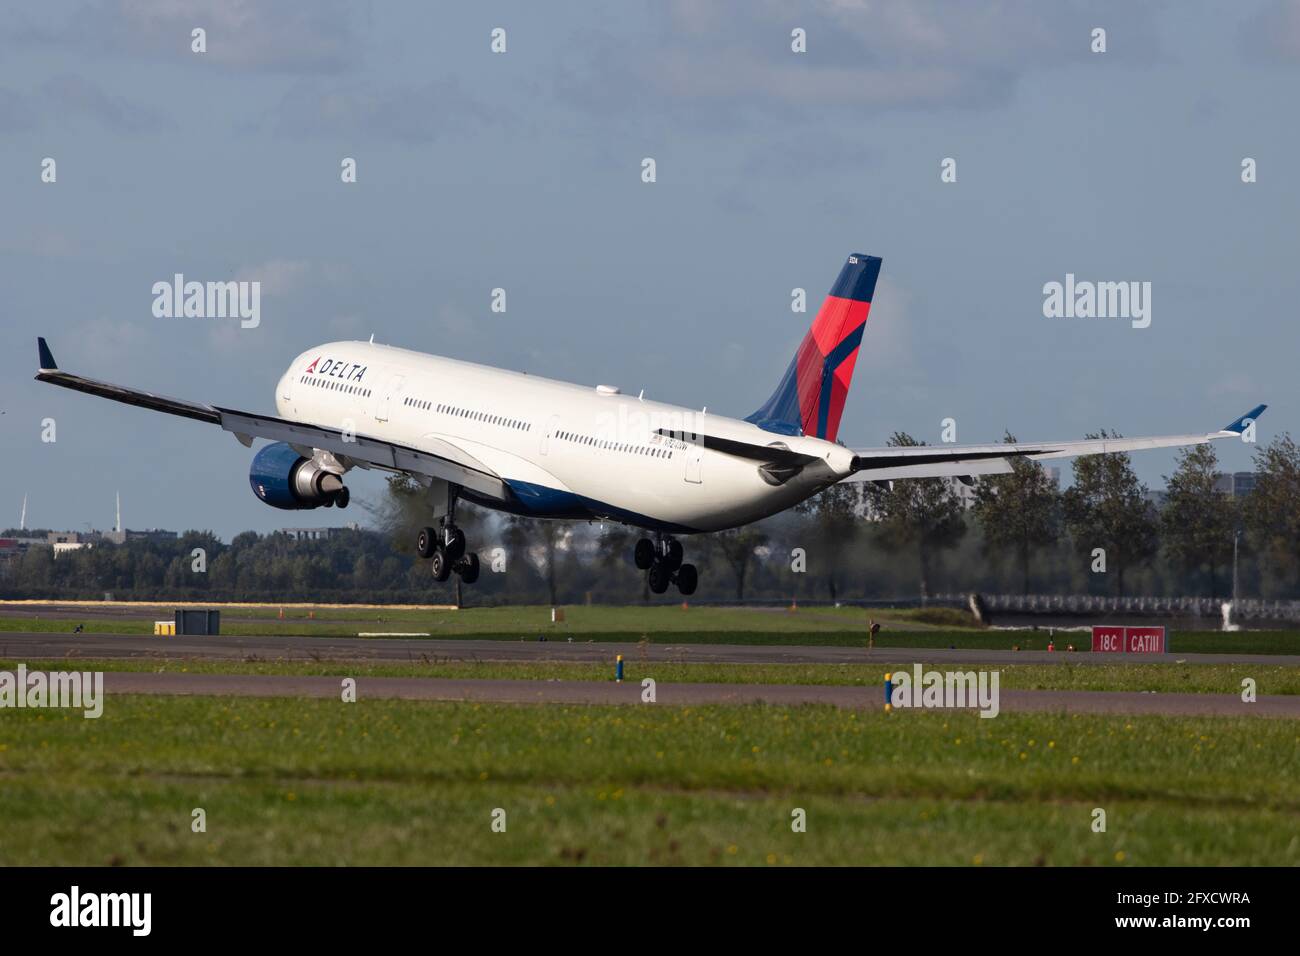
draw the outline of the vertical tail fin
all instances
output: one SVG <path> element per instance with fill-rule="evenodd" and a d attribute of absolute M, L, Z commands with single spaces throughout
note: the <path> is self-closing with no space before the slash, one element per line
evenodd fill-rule
<path fill-rule="evenodd" d="M 882 263 L 882 258 L 855 254 L 849 257 L 776 390 L 762 407 L 745 419 L 771 432 L 794 435 L 805 434 L 834 442 L 845 405 L 859 346 Z"/>

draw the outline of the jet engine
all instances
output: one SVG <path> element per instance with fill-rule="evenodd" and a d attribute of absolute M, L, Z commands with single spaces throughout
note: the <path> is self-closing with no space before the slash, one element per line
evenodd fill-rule
<path fill-rule="evenodd" d="M 316 462 L 301 455 L 287 443 L 277 442 L 263 447 L 255 456 L 250 467 L 249 478 L 252 491 L 262 502 L 277 508 L 291 510 L 333 506 L 346 507 L 350 497 L 349 491 L 343 484 L 340 475 L 322 467 Z"/>

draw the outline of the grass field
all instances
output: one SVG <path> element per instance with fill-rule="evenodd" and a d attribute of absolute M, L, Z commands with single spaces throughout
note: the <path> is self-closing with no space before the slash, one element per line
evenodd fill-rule
<path fill-rule="evenodd" d="M 655 606 L 564 606 L 565 621 L 552 625 L 550 607 L 524 606 L 439 610 L 320 608 L 284 607 L 282 619 L 276 606 L 260 608 L 213 606 L 221 609 L 223 630 L 233 634 L 288 633 L 310 635 L 355 635 L 358 631 L 389 630 L 429 631 L 435 636 L 479 636 L 554 633 L 590 635 L 612 633 L 762 633 L 847 632 L 862 636 L 871 620 L 902 630 L 975 629 L 971 615 L 951 609 L 887 609 L 871 612 L 856 608 L 819 607 L 810 609 Z M 90 608 L 94 612 L 81 617 L 59 605 L 42 613 L 21 605 L 7 608 L 14 616 L 0 617 L 0 630 L 57 628 L 76 623 L 108 633 L 150 633 L 153 618 L 170 619 L 173 606 Z"/>
<path fill-rule="evenodd" d="M 286 608 L 283 621 L 275 608 L 222 608 L 222 633 L 231 636 L 289 635 L 308 636 L 355 636 L 360 632 L 417 632 L 440 638 L 466 637 L 501 640 L 569 639 L 600 642 L 717 643 L 865 646 L 868 621 L 882 623 L 876 646 L 1046 650 L 1048 631 L 1010 631 L 974 627 L 969 615 L 953 609 L 892 610 L 826 607 L 787 609 L 575 606 L 565 608 L 565 621 L 551 625 L 549 607 L 504 607 L 449 611 L 322 608 L 314 612 L 304 608 Z M 138 610 L 99 610 L 81 617 L 62 609 L 39 615 L 24 607 L 0 618 L 0 631 L 70 632 L 80 623 L 88 633 L 152 633 L 152 614 Z M 1232 633 L 1178 630 L 1170 633 L 1169 644 L 1172 653 L 1207 653 L 1300 654 L 1300 631 L 1245 631 Z M 1059 650 L 1071 641 L 1083 653 L 1090 644 L 1086 632 L 1057 631 L 1054 639 Z M 161 608 L 154 613 L 163 618 L 170 616 Z"/>
<path fill-rule="evenodd" d="M 25 662 L 29 671 L 77 670 L 356 677 L 422 677 L 426 678 L 611 681 L 614 665 L 559 662 L 489 662 L 418 660 L 407 662 L 255 661 L 225 661 L 79 658 Z M 1260 695 L 1300 695 L 1300 667 L 1244 664 L 1060 664 L 1017 664 L 997 666 L 1001 689 L 1116 691 L 1142 691 L 1164 693 L 1240 693 L 1244 677 L 1253 679 Z M 881 686 L 884 673 L 911 667 L 912 662 L 903 659 L 865 664 L 750 664 L 625 661 L 625 681 L 636 683 L 648 676 L 662 683 L 717 683 Z M 15 671 L 19 661 L 0 659 L 0 670 Z M 947 669 L 964 669 L 956 664 Z"/>
<path fill-rule="evenodd" d="M 1 864 L 345 863 L 386 864 L 614 863 L 825 864 L 1300 864 L 1300 736 L 1293 721 L 1007 714 L 988 721 L 971 714 L 852 712 L 825 707 L 552 707 L 377 701 L 117 697 L 98 721 L 57 711 L 7 711 L 0 722 L 0 856 Z M 1107 833 L 1091 831 L 1093 808 L 1108 812 Z M 506 810 L 507 832 L 493 833 L 490 824 L 495 808 Z M 191 810 L 206 811 L 206 833 L 191 833 Z M 807 833 L 791 832 L 794 808 L 807 811 Z"/>
<path fill-rule="evenodd" d="M 966 712 L 892 714 L 816 706 L 580 707 L 367 700 L 352 704 L 312 699 L 112 696 L 98 721 L 65 711 L 0 710 L 0 864 L 871 864 L 1300 865 L 1300 721 L 1005 713 L 990 721 Z M 627 681 L 852 684 L 874 694 L 886 671 L 910 665 L 908 647 L 1044 648 L 1047 634 L 956 627 L 951 616 L 825 608 L 784 610 L 578 607 L 551 626 L 548 608 L 501 608 L 457 612 L 324 609 L 310 619 L 305 609 L 222 609 L 225 634 L 355 635 L 359 631 L 428 631 L 440 637 L 674 643 L 836 644 L 864 648 L 867 620 L 883 621 L 877 661 L 840 665 L 692 663 L 688 648 L 675 660 L 656 664 L 628 654 Z M 1072 663 L 1065 652 L 1057 663 L 1000 665 L 1002 688 L 1236 693 L 1250 676 L 1261 694 L 1300 694 L 1300 668 L 1275 665 Z M 413 642 L 411 662 L 93 660 L 93 633 L 77 669 L 308 675 L 610 680 L 613 664 L 458 662 L 432 660 Z M 1300 632 L 1174 632 L 1173 649 L 1300 652 Z M 150 633 L 151 614 L 86 614 L 86 631 Z M 70 630 L 78 620 L 58 615 L 0 616 L 0 635 L 7 630 Z M 29 669 L 64 670 L 70 661 L 26 661 Z M 1108 812 L 1107 833 L 1091 830 L 1095 807 Z M 206 811 L 206 833 L 191 831 L 192 809 Z M 493 810 L 506 811 L 506 833 L 492 832 Z M 790 829 L 794 809 L 806 811 L 807 831 Z"/>

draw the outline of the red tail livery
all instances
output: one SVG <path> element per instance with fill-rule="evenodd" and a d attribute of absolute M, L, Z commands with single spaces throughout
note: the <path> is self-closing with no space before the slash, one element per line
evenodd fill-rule
<path fill-rule="evenodd" d="M 850 385 L 859 347 L 882 262 L 881 258 L 854 254 L 849 257 L 776 390 L 762 407 L 745 419 L 764 429 L 782 434 L 813 436 L 831 441 L 835 441 Z"/>

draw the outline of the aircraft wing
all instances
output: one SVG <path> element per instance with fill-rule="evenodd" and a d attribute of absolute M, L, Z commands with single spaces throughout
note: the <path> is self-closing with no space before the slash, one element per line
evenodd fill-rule
<path fill-rule="evenodd" d="M 82 377 L 59 369 L 44 338 L 38 338 L 39 368 L 36 380 L 132 405 L 217 425 L 233 434 L 248 447 L 255 437 L 279 441 L 301 448 L 326 450 L 345 462 L 443 480 L 501 500 L 508 499 L 509 493 L 499 475 L 451 443 L 439 441 L 436 450 L 422 450 L 360 434 L 345 436 L 342 430 L 181 400 Z"/>
<path fill-rule="evenodd" d="M 854 450 L 853 473 L 845 481 L 879 481 L 909 478 L 968 476 L 1008 473 L 1012 471 L 1011 459 L 1017 457 L 1037 461 L 1157 448 L 1187 446 L 1227 438 L 1238 438 L 1268 406 L 1260 405 L 1219 430 L 1206 433 L 1132 438 L 1114 438 L 1056 442 L 891 447 Z"/>

